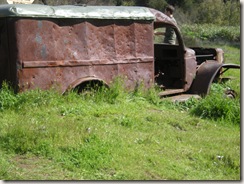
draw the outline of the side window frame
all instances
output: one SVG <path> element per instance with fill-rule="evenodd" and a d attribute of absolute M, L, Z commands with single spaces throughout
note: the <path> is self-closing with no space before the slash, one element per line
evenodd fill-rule
<path fill-rule="evenodd" d="M 176 27 L 175 27 L 171 25 L 165 24 L 163 24 L 159 26 L 154 29 L 154 44 L 159 44 L 174 45 L 178 45 L 180 44 L 179 41 L 180 43 L 179 38 L 179 34 L 177 34 L 177 30 Z M 174 44 L 166 43 L 164 41 L 166 29 L 167 27 L 172 28 L 174 32 L 175 39 L 175 43 Z"/>

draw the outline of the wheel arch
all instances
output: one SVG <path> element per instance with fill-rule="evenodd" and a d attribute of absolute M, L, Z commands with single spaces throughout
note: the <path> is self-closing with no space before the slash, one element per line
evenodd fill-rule
<path fill-rule="evenodd" d="M 108 83 L 101 79 L 96 77 L 84 77 L 86 78 L 81 78 L 76 80 L 72 82 L 64 92 L 64 93 L 74 89 L 78 89 L 79 92 L 83 89 L 89 84 L 98 84 L 99 86 L 106 85 L 104 86 L 109 87 Z"/>

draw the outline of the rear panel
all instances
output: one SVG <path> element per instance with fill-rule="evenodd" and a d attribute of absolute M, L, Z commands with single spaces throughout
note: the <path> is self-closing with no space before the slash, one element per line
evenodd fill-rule
<path fill-rule="evenodd" d="M 5 20 L 6 19 L 2 18 L 0 20 L 0 85 L 2 85 L 3 81 L 9 79 L 9 76 L 7 75 L 13 75 L 13 72 L 12 74 L 10 73 L 8 59 L 9 61 L 8 54 L 9 56 L 8 49 L 8 39 L 7 35 L 8 35 L 7 29 L 7 25 Z"/>

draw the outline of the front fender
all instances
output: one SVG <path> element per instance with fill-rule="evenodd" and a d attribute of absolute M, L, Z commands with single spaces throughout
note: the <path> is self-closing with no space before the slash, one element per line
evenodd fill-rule
<path fill-rule="evenodd" d="M 204 96 L 208 94 L 209 94 L 210 89 L 212 82 L 216 79 L 220 77 L 222 67 L 227 68 L 229 67 L 230 69 L 233 65 L 232 64 L 228 65 L 214 61 L 207 61 L 203 63 L 198 67 L 195 79 L 194 79 L 192 84 L 188 92 L 188 93 L 192 94 L 196 94 Z"/>

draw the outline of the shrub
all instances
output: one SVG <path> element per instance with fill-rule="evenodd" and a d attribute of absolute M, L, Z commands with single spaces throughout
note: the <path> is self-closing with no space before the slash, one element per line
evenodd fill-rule
<path fill-rule="evenodd" d="M 211 24 L 191 24 L 193 25 L 186 24 L 188 25 L 184 24 L 181 26 L 181 30 L 183 37 L 186 37 L 196 39 L 211 41 L 215 41 L 232 42 L 240 42 L 240 27 L 238 26 L 218 26 Z"/>
<path fill-rule="evenodd" d="M 205 119 L 211 119 L 216 121 L 218 120 L 222 121 L 226 123 L 231 123 L 240 125 L 240 103 L 239 99 L 231 99 L 224 96 L 224 90 L 222 86 L 218 84 L 214 84 L 211 89 L 211 94 L 207 96 L 203 99 L 198 102 L 190 111 L 191 115 L 195 115 Z"/>

